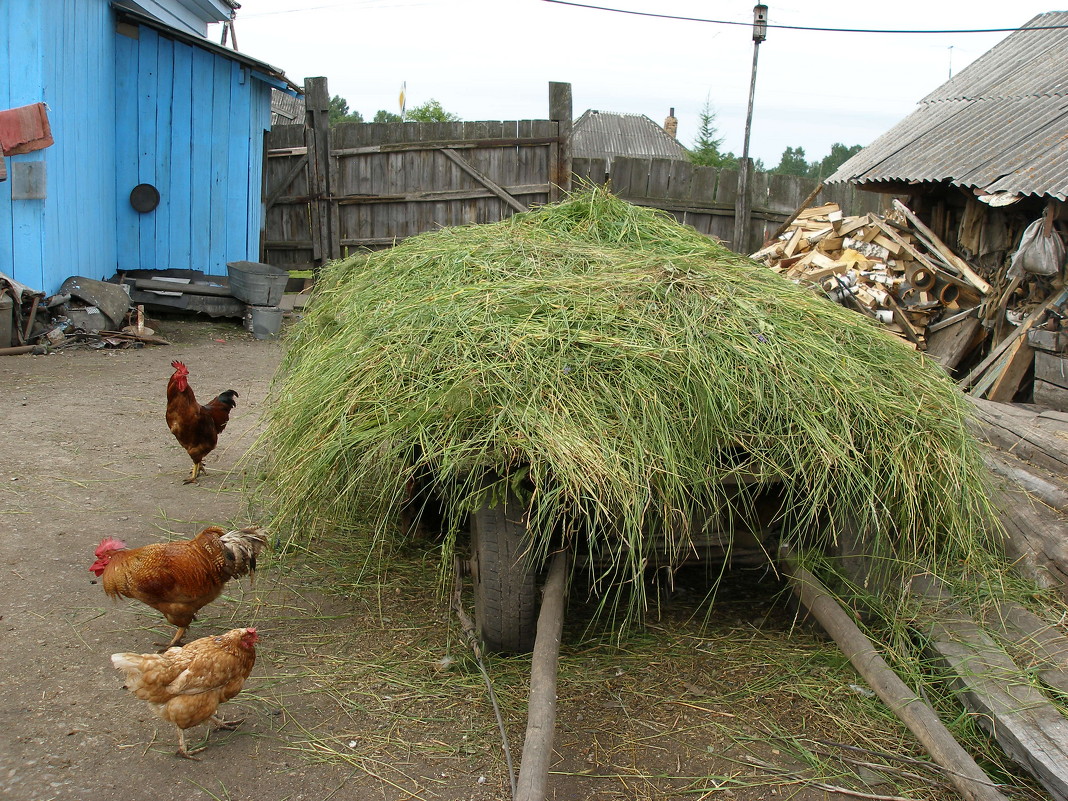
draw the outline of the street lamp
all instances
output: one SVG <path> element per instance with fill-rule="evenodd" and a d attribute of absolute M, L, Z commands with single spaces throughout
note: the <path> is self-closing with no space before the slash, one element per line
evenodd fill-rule
<path fill-rule="evenodd" d="M 768 5 L 758 4 L 754 8 L 754 17 L 752 34 L 754 45 L 751 80 L 742 154 L 739 166 L 738 193 L 734 232 L 734 248 L 737 252 L 744 253 L 748 240 L 750 219 L 750 208 L 748 192 L 749 157 L 749 147 L 755 92 L 759 46 L 766 38 Z"/>

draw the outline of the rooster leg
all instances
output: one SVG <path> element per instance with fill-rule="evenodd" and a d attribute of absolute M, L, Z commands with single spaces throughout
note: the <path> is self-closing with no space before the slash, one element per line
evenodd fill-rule
<path fill-rule="evenodd" d="M 163 646 L 161 651 L 158 653 L 162 653 L 167 650 L 180 644 L 187 631 L 187 627 L 182 626 L 177 628 L 175 635 L 169 643 L 165 645 L 161 643 L 154 643 L 157 645 Z"/>
<path fill-rule="evenodd" d="M 228 721 L 222 719 L 215 715 L 212 715 L 210 721 L 215 725 L 217 730 L 235 730 L 240 724 L 244 722 L 244 718 Z"/>
<path fill-rule="evenodd" d="M 198 753 L 206 748 L 206 740 L 204 746 L 189 751 L 186 747 L 183 729 L 176 726 L 178 733 L 179 747 L 177 753 L 178 756 L 195 761 L 200 761 L 199 757 L 193 756 L 193 754 Z"/>
<path fill-rule="evenodd" d="M 202 462 L 194 462 L 192 470 L 190 476 L 182 483 L 187 484 L 195 482 L 199 474 L 203 470 Z"/>

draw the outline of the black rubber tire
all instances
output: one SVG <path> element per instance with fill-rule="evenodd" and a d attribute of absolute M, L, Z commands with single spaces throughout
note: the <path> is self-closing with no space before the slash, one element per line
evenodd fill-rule
<path fill-rule="evenodd" d="M 491 508 L 487 505 L 470 516 L 470 529 L 473 566 L 475 619 L 480 638 L 487 650 L 498 653 L 527 653 L 533 650 L 536 632 L 538 608 L 537 574 L 527 563 L 527 531 L 524 508 L 510 492 L 504 503 Z"/>

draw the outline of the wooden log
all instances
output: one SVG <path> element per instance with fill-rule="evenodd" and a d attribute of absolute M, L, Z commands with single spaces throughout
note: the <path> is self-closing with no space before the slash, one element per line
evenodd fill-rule
<path fill-rule="evenodd" d="M 1039 678 L 1048 686 L 1068 696 L 1068 638 L 1055 626 L 1045 621 L 1019 604 L 1009 601 L 1000 601 L 988 610 L 984 618 L 985 623 L 1028 655 Z"/>
<path fill-rule="evenodd" d="M 1035 414 L 1021 415 L 1012 405 L 971 398 L 976 414 L 972 431 L 981 439 L 1019 458 L 1044 468 L 1056 474 L 1068 474 L 1068 439 L 1046 430 L 1038 424 L 1040 416 Z"/>
<path fill-rule="evenodd" d="M 542 603 L 538 618 L 534 651 L 532 659 L 527 725 L 519 775 L 516 787 L 515 801 L 542 801 L 545 797 L 555 724 L 557 673 L 565 603 L 567 571 L 567 552 L 558 552 L 552 558 L 544 587 Z"/>
<path fill-rule="evenodd" d="M 1055 589 L 1068 600 L 1068 528 L 1062 516 L 1032 499 L 1024 490 L 1006 483 L 995 489 L 992 496 L 1005 537 L 1003 544 L 1005 554 L 1012 562 L 1016 571 L 1041 587 Z"/>
<path fill-rule="evenodd" d="M 21 346 L 17 346 L 0 348 L 0 355 L 18 355 L 30 353 L 41 348 L 43 346 L 35 345 L 23 345 Z"/>
<path fill-rule="evenodd" d="M 946 770 L 946 778 L 951 781 L 963 798 L 973 801 L 990 801 L 1005 800 L 1004 796 L 971 757 L 953 737 L 932 708 L 899 678 L 878 653 L 870 639 L 865 636 L 846 611 L 842 609 L 819 580 L 786 553 L 786 572 L 794 592 L 839 646 L 862 677 L 912 732 L 939 766 Z"/>
<path fill-rule="evenodd" d="M 1068 482 L 1055 475 L 1034 466 L 1000 450 L 990 449 L 983 455 L 984 461 L 991 472 L 1012 482 L 1046 505 L 1063 514 L 1068 514 Z"/>
<path fill-rule="evenodd" d="M 1039 690 L 1032 685 L 1024 673 L 981 626 L 956 607 L 948 590 L 929 574 L 914 577 L 912 584 L 913 592 L 934 603 L 924 632 L 934 657 L 950 671 L 954 688 L 962 703 L 973 715 L 977 723 L 995 739 L 1007 755 L 1035 777 L 1057 801 L 1068 801 L 1068 722 Z"/>

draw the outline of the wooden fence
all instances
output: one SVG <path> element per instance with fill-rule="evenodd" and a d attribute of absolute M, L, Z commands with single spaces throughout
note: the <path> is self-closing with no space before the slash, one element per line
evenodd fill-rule
<path fill-rule="evenodd" d="M 325 79 L 306 80 L 306 124 L 277 126 L 265 137 L 265 224 L 260 260 L 287 269 L 313 268 L 357 250 L 386 248 L 409 236 L 446 226 L 495 222 L 531 206 L 556 201 L 576 180 L 609 185 L 614 193 L 635 204 L 664 209 L 701 232 L 732 243 L 737 195 L 738 171 L 695 166 L 679 160 L 615 158 L 610 177 L 603 159 L 571 159 L 570 145 L 572 117 L 570 84 L 550 83 L 549 119 L 502 122 L 328 124 L 329 99 Z M 749 177 L 750 226 L 744 252 L 754 252 L 814 189 L 812 180 L 756 172 Z M 840 185 L 823 190 L 814 202 L 837 201 L 848 215 L 882 210 L 883 196 Z"/>
<path fill-rule="evenodd" d="M 670 212 L 681 222 L 691 226 L 702 233 L 722 240 L 731 246 L 738 192 L 738 171 L 694 165 L 688 162 L 670 159 L 617 158 L 613 159 L 610 176 L 606 176 L 606 162 L 602 159 L 574 159 L 574 177 L 576 182 L 607 183 L 613 193 L 636 205 L 653 207 Z M 810 179 L 794 176 L 755 172 L 748 177 L 750 220 L 748 239 L 744 247 L 732 249 L 747 253 L 755 252 L 805 200 L 817 184 Z M 836 184 L 822 189 L 812 201 L 812 206 L 836 201 L 848 215 L 860 215 L 869 212 L 882 213 L 889 204 L 889 196 L 860 190 L 848 184 Z"/>
<path fill-rule="evenodd" d="M 325 83 L 308 87 L 308 125 L 279 126 L 268 134 L 265 185 L 266 224 L 262 260 L 287 269 L 314 266 L 357 249 L 388 247 L 409 236 L 445 226 L 494 222 L 535 205 L 558 200 L 569 173 L 570 87 L 565 84 L 550 84 L 550 109 L 561 109 L 557 119 L 493 122 L 350 124 L 323 126 L 328 113 Z"/>

